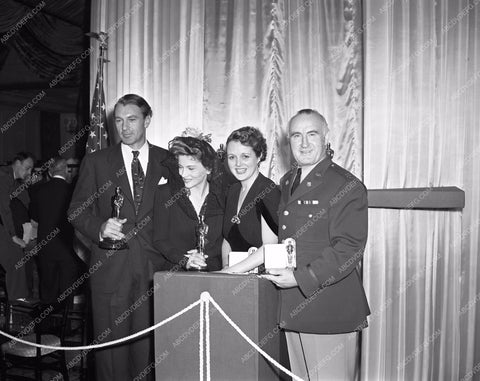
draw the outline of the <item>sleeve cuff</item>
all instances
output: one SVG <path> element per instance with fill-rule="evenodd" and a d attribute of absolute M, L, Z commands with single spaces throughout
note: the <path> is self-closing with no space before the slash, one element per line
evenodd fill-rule
<path fill-rule="evenodd" d="M 319 288 L 320 286 L 318 279 L 312 269 L 310 265 L 308 265 L 295 271 L 294 272 L 294 276 L 297 282 L 299 289 L 303 293 L 305 297 L 308 297 L 315 293 Z"/>

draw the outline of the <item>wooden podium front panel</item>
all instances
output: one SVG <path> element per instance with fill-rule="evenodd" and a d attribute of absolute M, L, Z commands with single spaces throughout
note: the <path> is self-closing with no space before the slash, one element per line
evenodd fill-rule
<path fill-rule="evenodd" d="M 272 283 L 252 275 L 241 275 L 187 272 L 160 272 L 155 274 L 155 323 L 162 321 L 198 300 L 203 291 L 208 291 L 229 317 L 256 343 L 260 343 L 261 348 L 278 361 L 280 356 L 280 333 L 277 325 L 278 293 Z M 210 303 L 210 367 L 212 380 L 270 380 L 287 379 L 283 373 L 267 361 L 242 338 Z M 197 306 L 184 314 L 156 330 L 155 334 L 156 380 L 199 380 L 199 322 L 200 310 Z"/>

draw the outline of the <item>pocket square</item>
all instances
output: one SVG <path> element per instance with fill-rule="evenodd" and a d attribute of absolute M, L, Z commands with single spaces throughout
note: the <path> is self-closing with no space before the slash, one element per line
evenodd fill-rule
<path fill-rule="evenodd" d="M 169 183 L 168 182 L 168 180 L 166 178 L 162 177 L 161 178 L 158 183 L 157 185 L 161 185 Z"/>

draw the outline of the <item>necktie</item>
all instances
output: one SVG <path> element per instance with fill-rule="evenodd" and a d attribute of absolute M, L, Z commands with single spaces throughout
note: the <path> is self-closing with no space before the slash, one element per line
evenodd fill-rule
<path fill-rule="evenodd" d="M 301 169 L 300 166 L 297 170 L 297 172 L 296 176 L 292 185 L 291 191 L 291 195 L 292 195 L 300 183 L 301 181 Z"/>
<path fill-rule="evenodd" d="M 133 195 L 136 213 L 137 213 L 142 200 L 143 190 L 144 183 L 145 177 L 140 161 L 138 158 L 139 154 L 139 151 L 132 151 L 133 159 L 131 164 L 131 168 L 133 185 Z"/>

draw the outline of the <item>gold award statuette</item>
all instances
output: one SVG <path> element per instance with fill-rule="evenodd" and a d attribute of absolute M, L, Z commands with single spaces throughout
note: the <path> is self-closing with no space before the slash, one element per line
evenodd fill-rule
<path fill-rule="evenodd" d="M 107 250 L 121 250 L 128 249 L 128 245 L 124 239 L 119 240 L 106 237 L 98 244 L 99 248 Z M 122 193 L 121 188 L 117 186 L 115 189 L 115 193 L 112 197 L 112 212 L 111 217 L 116 219 L 120 219 L 120 212 L 124 202 L 124 197 Z"/>
<path fill-rule="evenodd" d="M 199 217 L 199 221 L 197 227 L 197 238 L 198 240 L 197 245 L 198 253 L 206 259 L 208 256 L 205 255 L 205 239 L 209 228 L 207 224 L 205 223 L 203 214 L 202 213 Z M 207 266 L 205 265 L 206 266 L 196 267 L 190 267 L 190 270 L 195 271 L 207 271 Z"/>

